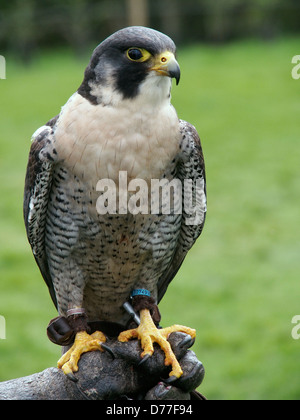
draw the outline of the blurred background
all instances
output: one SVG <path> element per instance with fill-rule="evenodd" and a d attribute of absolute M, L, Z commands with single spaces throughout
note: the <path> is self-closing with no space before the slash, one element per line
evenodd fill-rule
<path fill-rule="evenodd" d="M 6 79 L 0 80 L 0 315 L 6 319 L 5 339 L 0 339 L 0 381 L 31 374 L 56 364 L 61 350 L 46 338 L 46 326 L 56 313 L 27 242 L 22 216 L 23 188 L 31 134 L 59 112 L 61 107 L 81 83 L 84 69 L 95 46 L 117 29 L 134 24 L 150 26 L 170 35 L 178 46 L 178 58 L 182 71 L 181 84 L 173 87 L 172 101 L 180 117 L 194 124 L 201 136 L 207 169 L 208 209 L 207 221 L 202 236 L 191 251 L 160 305 L 163 326 L 179 323 L 197 328 L 197 340 L 193 348 L 206 369 L 206 376 L 199 390 L 210 399 L 300 399 L 300 341 L 292 338 L 292 318 L 300 313 L 299 286 L 300 252 L 299 233 L 300 184 L 299 173 L 300 151 L 299 147 L 300 81 L 292 78 L 292 58 L 300 53 L 300 4 L 298 0 L 74 0 L 70 1 L 0 0 L 0 54 L 6 58 Z"/>
<path fill-rule="evenodd" d="M 159 29 L 174 38 L 179 46 L 194 42 L 223 43 L 241 38 L 254 37 L 258 39 L 273 39 L 283 34 L 293 34 L 299 32 L 300 20 L 300 6 L 297 0 L 179 0 L 69 0 L 62 2 L 58 0 L 45 0 L 41 2 L 34 0 L 13 0 L 9 1 L 1 0 L 0 29 L 0 48 L 5 51 L 10 50 L 17 52 L 19 57 L 28 62 L 37 52 L 45 48 L 65 45 L 71 48 L 78 54 L 85 54 L 88 47 L 106 37 L 111 33 L 125 26 L 138 24 Z"/>

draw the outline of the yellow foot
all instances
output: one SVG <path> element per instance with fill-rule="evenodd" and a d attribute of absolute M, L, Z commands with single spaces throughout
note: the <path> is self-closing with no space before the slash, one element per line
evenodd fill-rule
<path fill-rule="evenodd" d="M 141 355 L 143 358 L 147 355 L 152 355 L 154 351 L 153 343 L 158 343 L 164 352 L 165 354 L 165 366 L 172 366 L 172 370 L 168 376 L 174 376 L 178 378 L 183 374 L 182 370 L 175 356 L 167 339 L 172 332 L 182 332 L 188 334 L 194 339 L 196 335 L 196 330 L 180 325 L 174 325 L 170 327 L 162 329 L 157 329 L 148 310 L 144 308 L 140 313 L 141 322 L 138 328 L 122 332 L 117 339 L 122 342 L 126 342 L 133 338 L 137 338 L 141 340 L 141 345 L 144 351 Z"/>
<path fill-rule="evenodd" d="M 97 350 L 103 351 L 100 344 L 105 342 L 106 338 L 102 332 L 97 331 L 91 335 L 87 334 L 84 330 L 76 334 L 75 340 L 73 345 L 60 359 L 57 364 L 58 368 L 62 369 L 65 374 L 68 375 L 78 371 L 78 363 L 81 356 L 84 353 Z"/>

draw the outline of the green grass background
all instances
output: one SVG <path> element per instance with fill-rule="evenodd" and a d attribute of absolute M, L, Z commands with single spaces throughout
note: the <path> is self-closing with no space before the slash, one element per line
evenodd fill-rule
<path fill-rule="evenodd" d="M 197 328 L 197 339 L 194 349 L 206 369 L 206 377 L 200 389 L 209 399 L 298 399 L 300 395 L 300 342 L 291 338 L 292 316 L 300 314 L 299 283 L 299 242 L 300 82 L 291 78 L 291 58 L 299 53 L 300 38 L 269 42 L 243 41 L 220 47 L 199 45 L 179 50 L 182 78 L 180 85 L 173 88 L 173 102 L 180 117 L 194 123 L 200 134 L 204 150 L 207 170 L 208 214 L 204 232 L 192 250 L 160 305 L 163 326 L 179 323 Z M 88 58 L 76 60 L 69 51 L 64 50 L 40 54 L 30 67 L 25 67 L 12 57 L 7 57 L 7 79 L 0 81 L 0 313 L 6 320 L 6 340 L 0 340 L 0 381 L 31 374 L 56 364 L 61 349 L 48 341 L 45 331 L 48 322 L 56 313 L 27 243 L 22 217 L 23 187 L 31 134 L 40 126 L 58 113 L 60 108 L 79 85 Z"/>

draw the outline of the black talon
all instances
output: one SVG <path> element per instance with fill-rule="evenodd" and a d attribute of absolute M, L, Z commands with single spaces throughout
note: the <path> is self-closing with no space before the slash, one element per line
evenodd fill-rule
<path fill-rule="evenodd" d="M 178 378 L 174 375 L 170 376 L 169 378 L 165 379 L 162 378 L 161 380 L 166 384 L 169 385 L 174 383 Z"/>
<path fill-rule="evenodd" d="M 172 387 L 169 385 L 165 386 L 167 385 L 163 383 L 160 383 L 156 386 L 155 395 L 158 399 L 163 399 L 170 390 Z"/>
<path fill-rule="evenodd" d="M 116 358 L 116 357 L 113 351 L 110 347 L 105 344 L 104 345 L 102 342 L 101 347 L 108 352 L 111 356 L 114 361 Z"/>
<path fill-rule="evenodd" d="M 194 345 L 194 344 L 196 340 L 194 337 L 191 342 L 190 348 L 191 347 Z"/>
<path fill-rule="evenodd" d="M 189 348 L 192 347 L 192 346 L 195 342 L 195 338 L 193 338 L 188 335 L 186 336 L 188 337 L 184 338 L 184 339 L 179 345 L 180 348 L 185 347 Z"/>
<path fill-rule="evenodd" d="M 148 354 L 147 355 L 146 354 L 138 364 L 138 368 L 139 367 L 145 363 L 151 356 L 152 355 Z"/>
<path fill-rule="evenodd" d="M 74 374 L 71 372 L 66 374 L 67 378 L 73 382 L 78 382 L 78 378 L 76 378 Z"/>

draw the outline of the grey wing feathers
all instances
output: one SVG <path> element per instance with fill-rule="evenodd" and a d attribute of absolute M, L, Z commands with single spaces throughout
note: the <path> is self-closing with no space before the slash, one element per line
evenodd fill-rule
<path fill-rule="evenodd" d="M 189 185 L 193 186 L 190 191 L 194 202 L 193 206 L 198 210 L 195 216 L 192 212 L 192 208 L 187 206 L 188 197 L 182 197 L 183 208 L 180 233 L 176 249 L 172 260 L 166 273 L 163 274 L 158 283 L 158 302 L 161 300 L 166 291 L 169 284 L 175 276 L 182 264 L 188 252 L 195 242 L 201 233 L 204 225 L 206 213 L 206 188 L 205 167 L 203 155 L 199 136 L 195 128 L 190 124 L 180 119 L 180 128 L 182 136 L 181 145 L 181 158 L 178 163 L 177 170 L 177 177 L 181 182 L 183 186 L 183 195 L 187 193 L 186 188 Z M 186 184 L 184 180 L 189 180 Z"/>
<path fill-rule="evenodd" d="M 51 143 L 51 135 L 52 129 L 49 124 L 40 128 L 33 136 L 33 140 L 30 151 L 25 181 L 24 200 L 24 204 L 23 211 L 26 230 L 28 239 L 32 249 L 33 254 L 43 277 L 49 289 L 53 302 L 57 306 L 56 298 L 51 276 L 49 272 L 48 264 L 44 246 L 45 228 L 49 196 L 51 189 L 52 181 L 53 159 L 49 156 L 43 154 L 43 150 L 45 149 L 47 144 Z"/>

